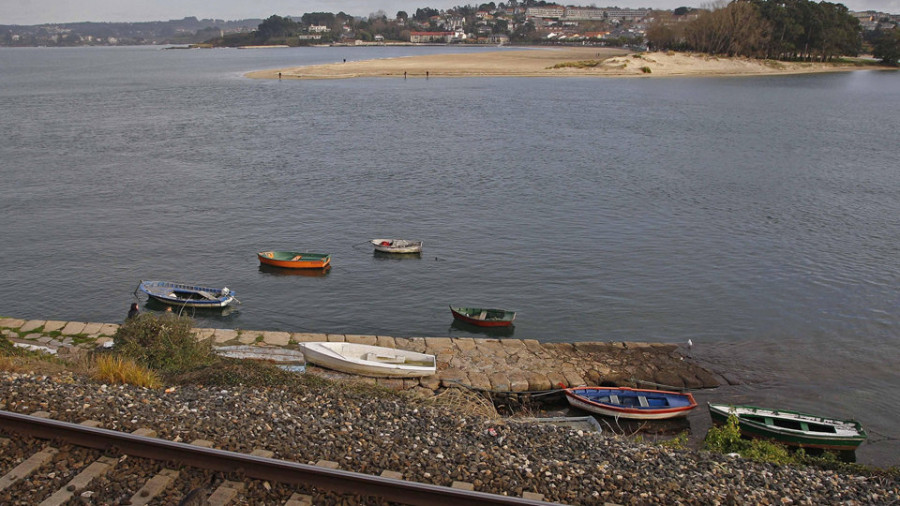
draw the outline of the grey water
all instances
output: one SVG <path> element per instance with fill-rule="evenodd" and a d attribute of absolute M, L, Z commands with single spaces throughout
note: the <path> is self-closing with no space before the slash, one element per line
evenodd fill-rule
<path fill-rule="evenodd" d="M 251 70 L 474 49 L 439 48 L 320 48 L 241 50 L 171 50 L 140 48 L 0 49 L 0 314 L 17 318 L 121 322 L 141 278 L 231 287 L 242 304 L 220 313 L 195 314 L 198 326 L 231 328 L 405 336 L 485 336 L 453 325 L 448 304 L 518 310 L 513 337 L 553 341 L 610 341 L 693 342 L 692 356 L 741 384 L 697 393 L 698 401 L 718 400 L 792 409 L 861 420 L 871 438 L 856 454 L 860 462 L 898 466 L 900 282 L 900 73 L 871 71 L 810 75 L 730 78 L 509 78 L 301 80 L 251 80 L 242 75 Z M 333 269 L 320 277 L 260 268 L 255 252 L 274 249 L 332 253 Z M 367 240 L 378 237 L 422 239 L 426 245 L 421 257 L 398 259 L 374 255 Z M 698 409 L 690 423 L 702 425 L 708 416 Z"/>

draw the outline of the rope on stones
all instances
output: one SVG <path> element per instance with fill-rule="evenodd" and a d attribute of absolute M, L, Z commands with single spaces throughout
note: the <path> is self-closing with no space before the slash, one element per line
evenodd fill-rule
<path fill-rule="evenodd" d="M 869 443 L 887 441 L 893 441 L 900 440 L 900 438 L 883 434 L 873 430 L 867 430 L 868 434 L 878 436 L 878 438 L 869 438 Z"/>
<path fill-rule="evenodd" d="M 480 388 L 465 384 L 458 380 L 443 380 L 448 383 L 452 383 L 476 392 L 503 395 L 518 395 L 534 397 L 539 397 L 556 394 L 563 391 L 565 389 L 557 389 L 542 391 L 518 391 L 516 392 L 504 390 L 493 390 Z"/>
<path fill-rule="evenodd" d="M 697 389 L 692 389 L 663 384 L 650 381 L 642 380 L 632 377 L 630 380 L 633 384 L 638 385 L 642 384 L 652 386 L 659 388 L 664 388 L 669 390 L 678 391 L 684 392 Z"/>

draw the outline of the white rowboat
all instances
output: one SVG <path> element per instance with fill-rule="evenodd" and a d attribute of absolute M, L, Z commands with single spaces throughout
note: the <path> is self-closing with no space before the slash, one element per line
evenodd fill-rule
<path fill-rule="evenodd" d="M 400 239 L 388 239 L 380 238 L 369 241 L 373 244 L 375 251 L 386 253 L 396 253 L 400 254 L 419 253 L 422 251 L 423 241 L 408 240 Z"/>
<path fill-rule="evenodd" d="M 308 342 L 299 344 L 307 362 L 338 371 L 372 377 L 418 377 L 434 375 L 436 371 L 435 356 L 406 350 L 343 342 Z"/>

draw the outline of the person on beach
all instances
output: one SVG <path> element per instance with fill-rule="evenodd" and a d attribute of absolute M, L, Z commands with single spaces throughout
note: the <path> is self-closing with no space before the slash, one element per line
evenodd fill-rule
<path fill-rule="evenodd" d="M 127 317 L 128 320 L 135 318 L 139 313 L 138 303 L 132 303 L 128 312 Z"/>

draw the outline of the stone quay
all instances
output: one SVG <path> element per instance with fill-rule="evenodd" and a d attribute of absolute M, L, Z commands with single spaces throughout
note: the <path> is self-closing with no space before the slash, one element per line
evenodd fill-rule
<path fill-rule="evenodd" d="M 722 379 L 683 355 L 676 344 L 628 342 L 543 342 L 533 339 L 498 338 L 402 337 L 367 335 L 196 328 L 194 332 L 198 339 L 211 339 L 215 346 L 244 345 L 297 349 L 297 343 L 323 341 L 365 344 L 416 351 L 436 355 L 437 375 L 414 379 L 368 378 L 337 373 L 316 367 L 307 367 L 307 372 L 335 379 L 354 378 L 397 390 L 420 389 L 435 391 L 456 386 L 499 393 L 539 392 L 568 387 L 605 384 L 670 389 L 712 388 L 724 383 Z M 29 320 L 0 317 L 0 333 L 18 346 L 63 356 L 75 354 L 109 343 L 118 328 L 118 324 L 46 320 Z"/>

